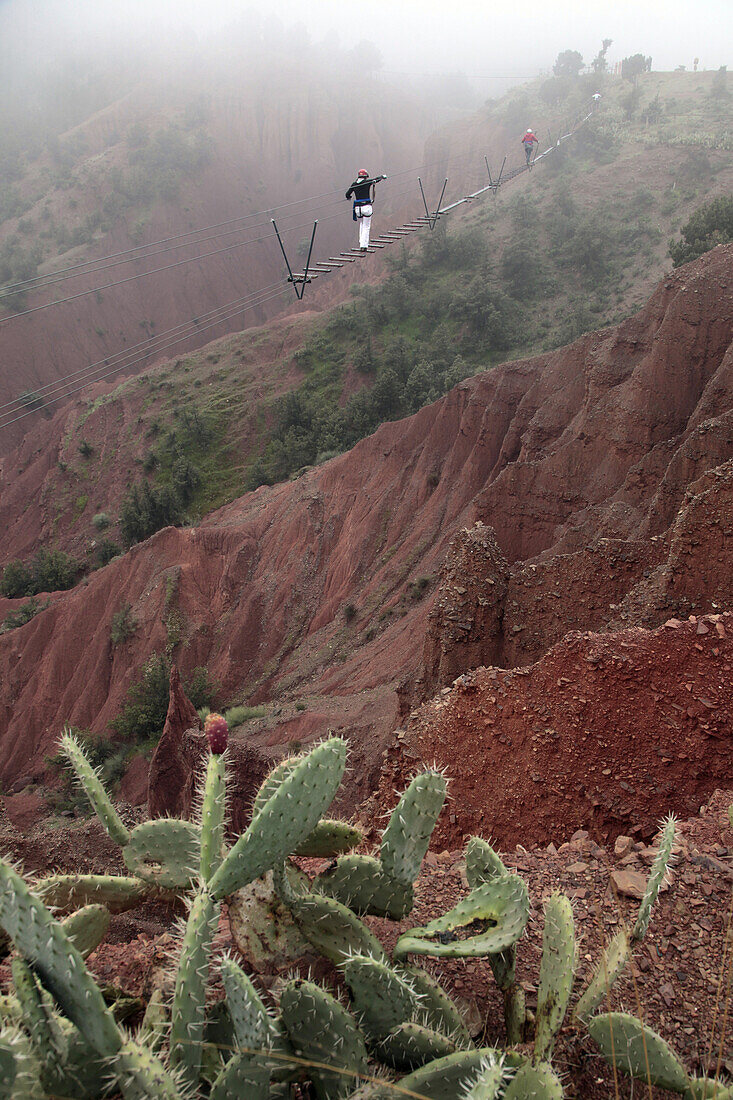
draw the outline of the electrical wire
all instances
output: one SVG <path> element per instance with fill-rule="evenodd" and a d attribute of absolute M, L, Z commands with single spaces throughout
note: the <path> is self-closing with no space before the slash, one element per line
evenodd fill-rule
<path fill-rule="evenodd" d="M 126 355 L 136 348 L 144 346 L 149 349 L 152 341 L 158 340 L 168 333 L 175 331 L 182 326 L 178 325 L 161 333 L 156 336 L 140 342 L 125 350 L 105 357 L 101 360 L 66 376 L 62 376 L 54 381 L 46 385 L 33 392 L 41 394 L 57 388 L 63 382 L 86 374 L 94 370 L 95 367 L 108 364 L 111 358 L 114 358 L 119 355 Z M 208 314 L 198 314 L 190 321 L 182 324 L 196 324 L 210 315 Z M 255 294 L 281 285 L 281 280 L 277 282 L 253 292 Z M 0 405 L 0 411 L 12 405 L 17 404 L 18 399 Z M 398 199 L 409 193 L 408 191 L 403 191 L 393 198 Z M 233 302 L 219 308 L 227 308 L 228 305 L 236 304 Z M 328 220 L 339 215 L 334 215 L 330 218 L 321 220 Z M 236 302 L 241 302 L 243 299 L 237 299 Z"/>
<path fill-rule="evenodd" d="M 278 290 L 260 299 L 237 305 L 233 308 L 226 311 L 207 325 L 195 328 L 196 333 L 207 331 L 234 316 L 245 308 L 253 308 L 263 305 L 284 293 L 284 289 L 281 285 Z M 147 353 L 130 362 L 117 364 L 111 369 L 93 380 L 95 382 L 100 382 L 124 369 L 131 369 L 149 357 Z M 65 399 L 86 388 L 91 383 L 87 379 L 80 384 L 52 398 L 54 403 Z M 28 409 L 11 419 L 7 419 L 0 423 L 0 429 L 5 428 L 40 410 L 36 409 Z M 191 333 L 183 332 L 154 350 L 158 353 L 188 338 Z"/>
<path fill-rule="evenodd" d="M 0 298 L 53 285 L 71 278 L 104 270 L 122 263 L 173 250 L 177 247 L 187 247 L 226 234 L 220 234 L 200 240 L 193 240 L 153 252 L 149 250 L 165 244 L 239 222 L 265 215 L 269 217 L 279 211 L 342 193 L 340 189 L 314 196 L 310 196 L 271 208 L 188 231 L 139 246 L 75 264 L 44 275 L 37 276 L 11 284 L 6 284 L 0 291 Z M 450 158 L 446 161 L 417 166 L 387 175 L 387 180 L 398 178 L 406 174 L 432 167 L 439 163 L 458 163 L 473 155 L 469 153 Z M 248 230 L 258 226 L 242 226 L 226 231 L 232 233 Z M 8 320 L 32 311 L 22 311 L 0 320 Z M 106 264 L 107 260 L 116 260 L 117 263 Z M 132 255 L 141 252 L 145 254 L 140 256 Z M 131 257 L 127 261 L 119 257 Z M 200 257 L 191 257 L 191 262 Z M 285 216 L 298 216 L 294 214 Z"/>

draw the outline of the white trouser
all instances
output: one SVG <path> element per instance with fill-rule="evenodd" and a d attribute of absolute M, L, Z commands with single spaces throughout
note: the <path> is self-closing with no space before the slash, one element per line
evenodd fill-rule
<path fill-rule="evenodd" d="M 367 248 L 369 244 L 371 221 L 373 206 L 364 204 L 356 207 L 357 220 L 359 225 L 359 248 Z"/>

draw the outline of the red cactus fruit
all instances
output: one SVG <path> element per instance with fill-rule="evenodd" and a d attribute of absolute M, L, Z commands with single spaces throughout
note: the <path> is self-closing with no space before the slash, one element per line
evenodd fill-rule
<path fill-rule="evenodd" d="M 211 753 L 217 755 L 222 753 L 226 750 L 228 742 L 228 726 L 226 720 L 221 714 L 215 713 L 210 713 L 205 720 L 204 729 Z"/>

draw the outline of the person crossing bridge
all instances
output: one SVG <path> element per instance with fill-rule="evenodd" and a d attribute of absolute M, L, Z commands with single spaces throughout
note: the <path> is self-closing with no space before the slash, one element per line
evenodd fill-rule
<path fill-rule="evenodd" d="M 360 169 L 356 179 L 350 186 L 345 195 L 346 199 L 353 197 L 353 220 L 359 223 L 359 246 L 362 252 L 368 251 L 372 215 L 376 184 L 387 178 L 385 174 L 370 178 L 366 169 Z"/>

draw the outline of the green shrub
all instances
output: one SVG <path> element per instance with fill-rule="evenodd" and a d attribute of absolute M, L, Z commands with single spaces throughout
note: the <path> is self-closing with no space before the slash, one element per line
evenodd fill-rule
<path fill-rule="evenodd" d="M 4 569 L 0 585 L 0 594 L 10 598 L 38 595 L 38 593 L 65 590 L 72 587 L 76 581 L 79 571 L 79 563 L 61 550 L 49 551 L 42 547 L 29 562 L 24 564 L 18 560 L 11 561 Z"/>
<path fill-rule="evenodd" d="M 103 512 L 93 515 L 91 522 L 94 528 L 100 532 L 106 529 L 110 526 L 111 521 L 108 515 Z"/>
<path fill-rule="evenodd" d="M 125 603 L 121 609 L 113 614 L 110 627 L 110 636 L 113 646 L 123 644 L 128 638 L 132 636 L 137 628 L 137 623 L 132 617 L 130 603 Z"/>
<path fill-rule="evenodd" d="M 29 601 L 23 604 L 14 611 L 9 613 L 0 627 L 0 634 L 24 625 L 28 622 L 39 612 L 46 609 L 50 604 L 50 600 L 46 600 L 45 603 L 39 603 L 33 596 Z"/>
<path fill-rule="evenodd" d="M 98 544 L 96 548 L 96 558 L 99 567 L 103 567 L 116 557 L 121 553 L 120 546 L 108 538 L 103 538 Z"/>
<path fill-rule="evenodd" d="M 159 653 L 151 656 L 144 664 L 140 678 L 128 689 L 127 702 L 120 714 L 109 724 L 118 739 L 127 743 L 140 744 L 159 734 L 164 727 L 169 698 L 170 661 L 165 654 Z M 207 669 L 200 667 L 194 670 L 190 678 L 183 683 L 185 693 L 197 709 L 210 704 L 215 693 L 215 685 L 209 680 Z"/>
<path fill-rule="evenodd" d="M 163 527 L 180 523 L 182 519 L 181 507 L 173 491 L 165 487 L 157 489 L 144 480 L 132 486 L 122 501 L 120 512 L 120 528 L 125 546 L 129 547 L 148 538 Z"/>
<path fill-rule="evenodd" d="M 230 729 L 234 728 L 250 720 L 267 716 L 267 706 L 241 706 L 236 706 L 225 711 L 224 716 Z"/>
<path fill-rule="evenodd" d="M 91 457 L 94 452 L 92 445 L 84 438 L 79 445 L 79 453 L 85 458 Z"/>
<path fill-rule="evenodd" d="M 726 195 L 715 199 L 699 208 L 681 230 L 682 240 L 678 242 L 670 241 L 669 254 L 673 261 L 673 266 L 677 267 L 696 258 L 720 244 L 733 241 L 733 195 Z"/>

